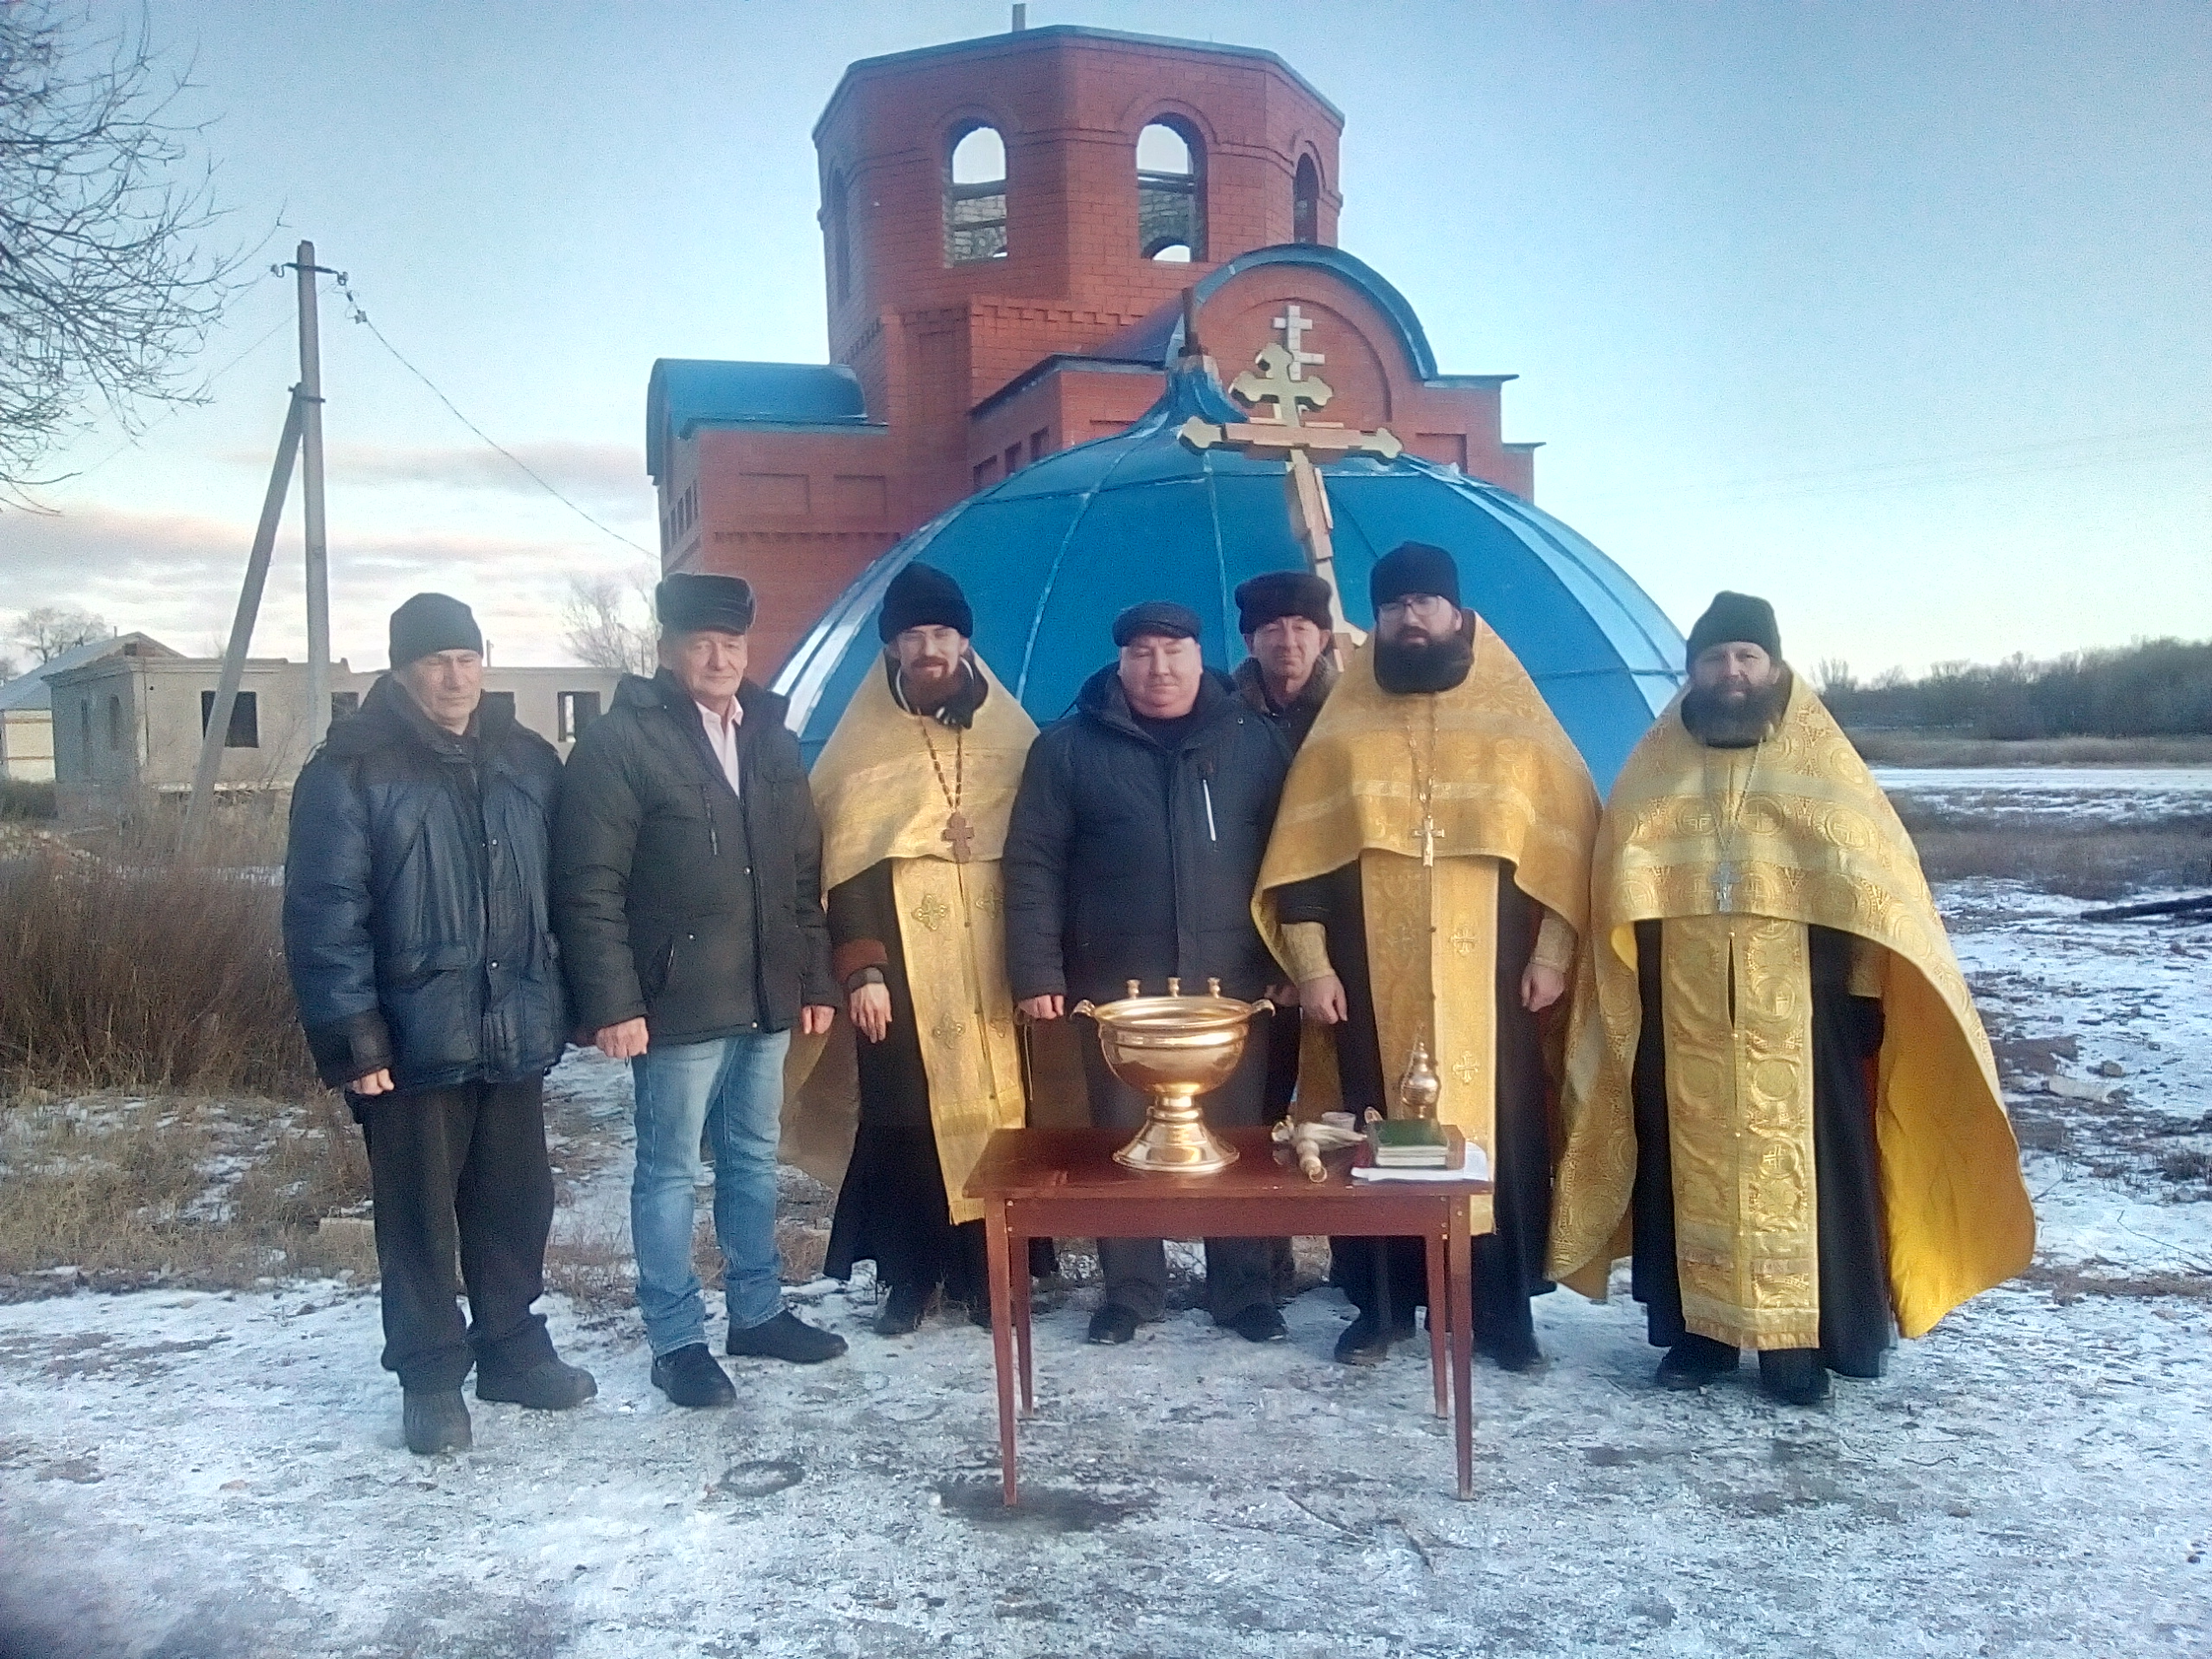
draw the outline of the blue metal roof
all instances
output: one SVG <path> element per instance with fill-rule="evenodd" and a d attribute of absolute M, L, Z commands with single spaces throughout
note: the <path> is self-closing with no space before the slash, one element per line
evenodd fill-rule
<path fill-rule="evenodd" d="M 1243 657 L 1232 590 L 1261 570 L 1302 567 L 1305 556 L 1289 525 L 1283 464 L 1217 447 L 1197 452 L 1175 435 L 1188 416 L 1236 423 L 1245 416 L 1201 367 L 1176 367 L 1160 402 L 1126 431 L 1048 456 L 949 510 L 881 556 L 832 606 L 775 677 L 810 760 L 879 652 L 874 621 L 884 589 L 899 568 L 918 556 L 960 581 L 976 613 L 975 646 L 1040 723 L 1066 711 L 1084 677 L 1113 657 L 1109 620 L 1122 607 L 1147 598 L 1179 601 L 1201 616 L 1207 660 L 1226 665 Z M 1460 567 L 1464 602 L 1484 616 L 1516 652 L 1606 790 L 1629 751 L 1678 686 L 1684 642 L 1668 619 L 1620 568 L 1570 528 L 1509 492 L 1404 454 L 1390 462 L 1360 456 L 1326 466 L 1337 564 L 1351 621 L 1371 627 L 1366 577 L 1377 557 L 1409 538 L 1449 548 Z"/>
<path fill-rule="evenodd" d="M 864 395 L 855 372 L 846 365 L 658 359 L 649 379 L 646 441 L 648 476 L 661 477 L 669 438 L 688 438 L 700 425 L 856 426 L 868 424 Z"/>

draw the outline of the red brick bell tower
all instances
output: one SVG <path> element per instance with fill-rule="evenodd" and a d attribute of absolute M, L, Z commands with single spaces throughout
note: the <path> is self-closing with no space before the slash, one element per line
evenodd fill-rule
<path fill-rule="evenodd" d="M 1053 451 L 1124 428 L 1156 400 L 1180 295 L 1238 256 L 1279 245 L 1336 243 L 1340 112 L 1279 57 L 1262 50 L 1056 26 L 862 60 L 849 67 L 816 126 L 831 364 L 817 365 L 661 359 L 648 390 L 648 469 L 659 486 L 664 569 L 728 571 L 751 579 L 760 596 L 753 671 L 763 678 L 871 559 L 949 505 Z M 1421 423 L 1448 429 L 1435 451 L 1526 493 L 1526 455 L 1484 469 L 1473 457 L 1497 454 L 1497 378 L 1449 382 L 1429 378 Z M 1240 314 L 1303 289 L 1276 271 L 1260 286 L 1239 277 Z"/>

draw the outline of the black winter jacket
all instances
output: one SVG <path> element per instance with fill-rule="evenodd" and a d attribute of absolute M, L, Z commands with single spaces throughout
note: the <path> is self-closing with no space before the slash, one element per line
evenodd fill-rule
<path fill-rule="evenodd" d="M 432 723 L 390 675 L 374 683 L 357 715 L 335 725 L 295 785 L 289 824 L 283 924 L 289 976 L 320 1076 L 334 1087 L 387 1066 L 401 1091 L 473 1082 L 511 1083 L 542 1075 L 559 1059 L 568 1032 L 561 976 L 549 913 L 550 841 L 563 775 L 556 751 L 499 704 L 481 704 L 471 736 L 459 738 Z"/>
<path fill-rule="evenodd" d="M 1255 998 L 1280 975 L 1251 918 L 1250 902 L 1288 765 L 1288 746 L 1272 725 L 1236 697 L 1225 677 L 1209 670 L 1189 728 L 1172 752 L 1133 719 L 1114 664 L 1086 681 L 1072 713 L 1042 731 L 1029 752 L 1004 848 L 1007 969 L 1016 999 L 1057 993 L 1102 1002 L 1123 995 L 1129 978 L 1160 995 L 1168 976 L 1179 976 L 1186 994 L 1202 994 L 1206 978 L 1219 977 L 1225 995 Z"/>
<path fill-rule="evenodd" d="M 740 791 L 734 797 L 707 740 L 696 702 L 664 670 L 651 680 L 625 676 L 607 713 L 586 728 L 569 759 L 555 842 L 555 917 L 579 1026 L 587 1033 L 644 1015 L 653 1042 L 677 1045 L 794 1026 L 802 1003 L 837 1005 L 819 883 L 821 836 L 796 738 L 785 726 L 785 700 L 747 682 L 740 690 Z"/>

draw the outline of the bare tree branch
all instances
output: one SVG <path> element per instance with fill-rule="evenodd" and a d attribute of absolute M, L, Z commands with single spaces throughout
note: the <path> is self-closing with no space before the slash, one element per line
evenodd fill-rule
<path fill-rule="evenodd" d="M 74 608 L 44 607 L 25 612 L 12 629 L 11 638 L 31 653 L 35 664 L 42 664 L 81 645 L 111 638 L 115 631 L 99 615 Z"/>
<path fill-rule="evenodd" d="M 88 423 L 97 401 L 130 433 L 143 430 L 145 404 L 204 402 L 206 392 L 187 367 L 234 293 L 245 252 L 207 248 L 204 237 L 222 219 L 200 143 L 204 128 L 176 119 L 172 111 L 189 80 L 162 64 L 140 34 L 104 40 L 92 35 L 89 13 L 48 0 L 0 3 L 0 496 L 20 501 L 54 448 Z"/>
<path fill-rule="evenodd" d="M 649 587 L 642 575 L 626 583 L 610 576 L 570 576 L 569 594 L 563 605 L 563 642 L 569 652 L 587 666 L 650 677 L 657 668 L 657 631 L 653 624 Z"/>

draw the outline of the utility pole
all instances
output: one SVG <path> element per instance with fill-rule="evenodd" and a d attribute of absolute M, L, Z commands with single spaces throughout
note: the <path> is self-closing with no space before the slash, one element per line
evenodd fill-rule
<path fill-rule="evenodd" d="M 305 588 L 308 662 L 308 737 L 310 748 L 321 743 L 330 720 L 330 649 L 327 554 L 325 526 L 323 455 L 318 317 L 315 278 L 321 269 L 315 264 L 313 242 L 302 239 L 296 249 L 301 402 L 302 413 L 300 438 L 304 518 Z"/>
<path fill-rule="evenodd" d="M 319 274 L 344 275 L 315 265 L 313 243 L 302 240 L 293 265 L 272 265 L 271 273 L 296 272 L 301 381 L 293 388 L 213 703 L 206 725 L 181 839 L 181 851 L 193 853 L 204 835 L 220 772 L 220 764 L 296 459 L 303 470 L 304 539 L 308 650 L 308 731 L 311 747 L 323 741 L 330 720 L 330 668 L 327 559 L 324 511 L 319 334 L 315 277 Z"/>

